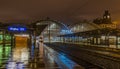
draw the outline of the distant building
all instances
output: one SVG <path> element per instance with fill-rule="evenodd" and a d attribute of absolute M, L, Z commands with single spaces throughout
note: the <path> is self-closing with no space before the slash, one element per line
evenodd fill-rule
<path fill-rule="evenodd" d="M 93 20 L 93 23 L 97 24 L 102 28 L 111 28 L 115 29 L 117 25 L 111 21 L 111 16 L 108 10 L 106 10 L 103 15 L 103 18 L 97 18 Z"/>
<path fill-rule="evenodd" d="M 103 16 L 102 22 L 107 24 L 108 22 L 108 24 L 113 22 L 111 22 L 111 17 L 109 12 L 110 11 L 106 10 Z"/>

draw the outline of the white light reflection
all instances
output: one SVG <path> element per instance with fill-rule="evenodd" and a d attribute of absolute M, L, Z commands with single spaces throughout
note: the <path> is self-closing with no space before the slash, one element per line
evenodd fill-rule
<path fill-rule="evenodd" d="M 24 66 L 24 65 L 28 64 L 29 55 L 28 48 L 17 48 L 13 50 L 13 58 L 12 59 L 8 61 L 7 68 L 8 69 L 25 69 L 23 68 Z"/>
<path fill-rule="evenodd" d="M 10 61 L 12 62 L 8 62 L 7 69 L 17 69 L 17 67 L 16 62 Z"/>
<path fill-rule="evenodd" d="M 27 48 L 22 48 L 20 49 L 19 47 L 18 49 L 14 49 L 13 56 L 13 60 L 19 62 L 25 62 L 27 59 L 28 61 L 29 53 Z"/>
<path fill-rule="evenodd" d="M 21 62 L 25 62 L 23 63 L 26 64 L 28 63 L 29 53 L 27 48 L 24 48 L 20 51 L 22 51 L 21 56 Z"/>
<path fill-rule="evenodd" d="M 50 53 L 48 54 L 52 57 L 49 57 L 51 60 L 56 62 L 61 69 L 74 69 L 77 65 L 80 69 L 80 66 L 76 63 L 68 58 L 64 53 L 60 53 L 59 51 L 59 53 L 54 50 L 51 48 L 47 46 L 44 46 L 47 54 Z"/>

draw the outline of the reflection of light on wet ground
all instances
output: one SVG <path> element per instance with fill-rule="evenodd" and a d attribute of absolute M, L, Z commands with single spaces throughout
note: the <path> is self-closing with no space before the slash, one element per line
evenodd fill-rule
<path fill-rule="evenodd" d="M 20 62 L 16 63 L 15 61 L 9 61 L 7 67 L 7 69 L 24 69 L 24 63 Z"/>
<path fill-rule="evenodd" d="M 66 56 L 59 54 L 58 56 L 59 58 L 69 69 L 73 69 L 76 64 L 76 63 L 67 58 Z"/>
<path fill-rule="evenodd" d="M 20 51 L 22 51 L 21 56 L 21 62 L 25 62 L 23 63 L 26 64 L 28 63 L 29 53 L 27 48 L 25 48 Z"/>
<path fill-rule="evenodd" d="M 51 60 L 56 62 L 60 68 L 65 69 L 75 69 L 73 68 L 78 67 L 78 69 L 84 69 L 82 67 L 73 61 L 69 59 L 66 55 L 66 54 L 59 52 L 58 52 L 51 48 L 47 46 L 45 46 L 46 54 L 49 54 L 48 58 Z"/>
<path fill-rule="evenodd" d="M 13 54 L 13 61 L 22 62 L 24 62 L 28 60 L 29 54 L 29 53 L 27 48 L 16 48 L 18 49 L 14 49 Z"/>
<path fill-rule="evenodd" d="M 15 66 L 17 66 L 16 63 L 17 62 L 14 62 L 10 61 L 12 62 L 8 62 L 7 69 L 17 69 L 17 67 Z"/>
<path fill-rule="evenodd" d="M 13 55 L 12 53 L 13 57 L 12 56 L 11 60 L 9 60 L 7 67 L 7 69 L 23 69 L 24 65 L 27 64 L 28 64 L 29 54 L 28 48 L 15 48 L 13 51 Z"/>
<path fill-rule="evenodd" d="M 4 67 L 6 62 L 7 62 L 8 59 L 11 55 L 11 47 L 7 45 L 5 46 L 0 45 L 0 68 L 1 69 L 1 67 Z"/>
<path fill-rule="evenodd" d="M 34 45 L 32 45 L 31 50 L 31 57 L 33 60 L 34 56 L 34 49 L 35 49 Z"/>

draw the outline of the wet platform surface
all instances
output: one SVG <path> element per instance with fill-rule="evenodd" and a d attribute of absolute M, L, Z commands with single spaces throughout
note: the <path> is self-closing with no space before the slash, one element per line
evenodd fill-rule
<path fill-rule="evenodd" d="M 34 48 L 33 50 L 29 50 L 28 48 L 19 48 L 21 47 L 17 48 L 13 48 L 13 50 L 11 50 L 11 47 L 5 47 L 5 51 L 2 46 L 0 49 L 1 49 L 0 52 L 1 53 L 0 56 L 0 69 L 60 69 L 56 63 L 53 63 L 49 62 L 49 59 L 44 59 L 44 57 L 41 58 L 40 56 L 40 52 L 39 49 L 35 48 L 37 49 Z"/>

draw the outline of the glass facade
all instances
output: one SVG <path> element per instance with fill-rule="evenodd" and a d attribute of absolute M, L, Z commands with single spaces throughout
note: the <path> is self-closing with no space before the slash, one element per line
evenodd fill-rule
<path fill-rule="evenodd" d="M 75 25 L 72 25 L 71 27 L 71 31 L 75 32 L 73 33 L 80 32 L 81 32 L 93 30 L 100 28 L 95 24 L 93 23 L 84 22 L 82 22 Z"/>
<path fill-rule="evenodd" d="M 41 35 L 43 36 L 44 43 L 45 42 L 59 42 L 60 41 L 60 37 L 57 36 L 67 34 L 73 33 L 69 30 L 71 29 L 67 29 L 69 28 L 65 25 L 61 23 L 53 21 L 43 21 L 40 23 L 44 23 L 48 25 L 47 26 L 44 30 Z"/>

